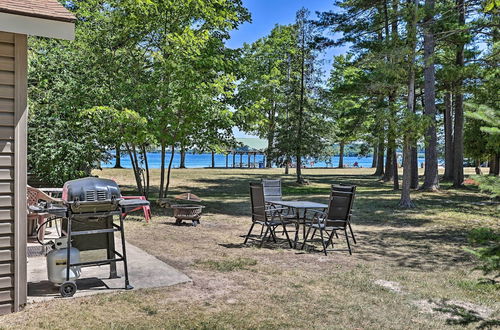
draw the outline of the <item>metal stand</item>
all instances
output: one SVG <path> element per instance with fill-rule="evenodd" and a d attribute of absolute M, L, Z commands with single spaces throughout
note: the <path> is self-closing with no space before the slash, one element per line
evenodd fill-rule
<path fill-rule="evenodd" d="M 60 292 L 63 297 L 68 297 L 73 296 L 77 289 L 75 282 L 70 281 L 70 271 L 71 267 L 81 266 L 82 267 L 91 266 L 110 265 L 110 278 L 118 278 L 116 270 L 116 262 L 124 262 L 125 284 L 125 289 L 128 290 L 133 289 L 129 282 L 125 240 L 123 216 L 121 215 L 125 212 L 121 209 L 119 211 L 91 213 L 91 217 L 105 217 L 117 215 L 120 219 L 120 224 L 118 225 L 111 220 L 111 224 L 113 228 L 81 231 L 77 231 L 73 232 L 71 226 L 72 220 L 79 217 L 88 218 L 90 214 L 74 214 L 70 211 L 68 211 L 67 233 L 67 246 L 66 281 L 61 286 Z M 122 246 L 122 254 L 116 251 L 113 243 L 108 244 L 107 259 L 87 262 L 71 263 L 70 257 L 71 257 L 70 251 L 72 244 L 72 236 L 106 233 L 111 237 L 110 242 L 114 239 L 113 234 L 118 231 L 120 231 Z"/>

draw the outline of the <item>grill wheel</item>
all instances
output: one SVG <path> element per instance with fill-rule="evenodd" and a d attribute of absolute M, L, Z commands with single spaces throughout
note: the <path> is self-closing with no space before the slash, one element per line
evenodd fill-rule
<path fill-rule="evenodd" d="M 76 293 L 77 289 L 76 283 L 72 281 L 67 281 L 62 284 L 59 291 L 62 297 L 71 297 Z"/>

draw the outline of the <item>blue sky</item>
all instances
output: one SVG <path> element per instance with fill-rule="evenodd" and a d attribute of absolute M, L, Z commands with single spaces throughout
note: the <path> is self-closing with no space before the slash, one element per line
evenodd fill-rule
<path fill-rule="evenodd" d="M 251 43 L 262 37 L 267 36 L 276 24 L 289 24 L 294 22 L 296 12 L 303 7 L 309 9 L 311 13 L 311 18 L 316 18 L 315 11 L 328 11 L 334 9 L 333 0 L 243 0 L 243 4 L 250 12 L 252 16 L 252 22 L 241 25 L 239 29 L 231 32 L 231 39 L 226 42 L 227 46 L 233 48 L 239 48 L 245 43 Z M 328 69 L 330 65 L 332 57 L 339 54 L 345 53 L 347 49 L 343 47 L 328 49 L 322 56 L 325 61 L 324 71 Z M 235 129 L 234 132 L 236 137 L 253 137 Z"/>
<path fill-rule="evenodd" d="M 333 0 L 243 0 L 243 4 L 250 12 L 252 16 L 252 22 L 243 24 L 236 30 L 231 33 L 231 39 L 226 43 L 229 47 L 234 48 L 241 47 L 244 42 L 250 43 L 268 34 L 276 24 L 289 24 L 294 22 L 296 13 L 300 8 L 304 7 L 310 10 L 313 17 L 316 17 L 315 11 L 327 11 L 333 9 Z"/>

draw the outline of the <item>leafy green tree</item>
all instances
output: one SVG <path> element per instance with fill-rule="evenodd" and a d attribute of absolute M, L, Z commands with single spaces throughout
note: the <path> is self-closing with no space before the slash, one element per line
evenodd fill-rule
<path fill-rule="evenodd" d="M 279 117 L 288 110 L 289 104 L 287 89 L 290 79 L 290 60 L 296 50 L 295 30 L 294 26 L 283 26 L 277 25 L 268 36 L 262 38 L 250 45 L 245 43 L 240 63 L 242 80 L 238 85 L 238 92 L 235 99 L 236 115 L 240 127 L 244 130 L 255 134 L 262 138 L 267 139 L 268 145 L 266 152 L 266 167 L 270 167 L 274 157 L 279 156 L 275 149 L 275 141 L 277 133 Z"/>
<path fill-rule="evenodd" d="M 96 137 L 96 141 L 98 146 L 103 149 L 102 153 L 118 144 L 124 144 L 130 158 L 139 194 L 149 197 L 150 189 L 150 174 L 147 157 L 147 147 L 155 142 L 153 135 L 149 132 L 146 118 L 142 117 L 138 112 L 127 109 L 116 109 L 108 107 L 100 106 L 85 110 L 80 113 L 82 120 L 90 123 Z"/>
<path fill-rule="evenodd" d="M 298 11 L 295 24 L 284 26 L 276 26 L 269 35 L 244 48 L 241 63 L 241 80 L 238 86 L 238 93 L 235 99 L 236 117 L 242 129 L 255 133 L 268 140 L 267 156 L 268 162 L 272 159 L 279 165 L 284 165 L 287 174 L 289 165 L 294 159 L 296 169 L 297 183 L 303 183 L 302 169 L 303 159 L 308 157 L 319 158 L 331 153 L 332 119 L 321 101 L 319 84 L 318 53 L 315 42 L 318 35 L 315 27 L 308 18 L 309 12 L 304 9 Z"/>
<path fill-rule="evenodd" d="M 317 65 L 318 50 L 315 42 L 319 36 L 319 32 L 309 18 L 310 13 L 307 9 L 303 8 L 297 12 L 295 25 L 296 33 L 296 45 L 290 61 L 291 66 L 289 84 L 291 100 L 287 120 L 288 124 L 286 130 L 291 129 L 291 136 L 284 132 L 279 135 L 278 145 L 281 145 L 288 155 L 293 154 L 295 161 L 297 183 L 305 183 L 302 174 L 302 159 L 307 156 L 316 157 L 323 153 L 328 142 L 328 133 L 329 123 L 317 99 L 318 94 L 319 72 Z"/>
<path fill-rule="evenodd" d="M 150 123 L 161 149 L 160 198 L 167 194 L 174 149 L 177 144 L 182 143 L 187 147 L 188 136 L 202 128 L 207 120 L 217 116 L 218 111 L 227 112 L 227 104 L 221 101 L 234 87 L 235 77 L 231 74 L 234 54 L 224 46 L 224 42 L 229 36 L 228 32 L 250 18 L 240 0 L 231 0 L 208 2 L 190 0 L 181 2 L 175 1 L 153 1 L 143 2 L 139 8 L 135 8 L 134 15 L 136 21 L 142 28 L 141 33 L 144 37 L 139 46 L 145 49 L 152 72 L 150 81 L 146 89 L 146 94 L 155 96 L 151 101 Z M 166 164 L 166 149 L 169 145 L 172 152 L 170 161 Z"/>
<path fill-rule="evenodd" d="M 331 118 L 335 123 L 335 141 L 339 143 L 340 148 L 339 153 L 339 168 L 344 167 L 343 160 L 345 147 L 347 144 L 360 138 L 365 131 L 364 123 L 366 122 L 368 105 L 370 101 L 369 97 L 362 95 L 363 91 L 359 90 L 359 86 L 361 86 L 364 79 L 365 72 L 352 62 L 352 56 L 339 55 L 335 57 L 327 85 L 328 89 L 326 93 Z"/>

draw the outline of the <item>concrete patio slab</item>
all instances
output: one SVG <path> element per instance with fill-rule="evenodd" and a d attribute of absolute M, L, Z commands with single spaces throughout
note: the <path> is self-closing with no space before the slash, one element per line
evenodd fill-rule
<path fill-rule="evenodd" d="M 179 271 L 139 248 L 127 242 L 127 251 L 129 275 L 130 284 L 136 289 L 147 288 L 164 287 L 192 281 L 188 276 Z M 118 261 L 117 266 L 118 274 L 121 278 L 113 279 L 109 279 L 109 265 L 82 268 L 81 278 L 76 281 L 78 289 L 74 297 L 78 297 L 95 294 L 124 291 L 123 263 Z M 47 280 L 47 273 L 46 258 L 42 256 L 28 258 L 28 303 L 43 301 L 56 298 L 62 298 L 59 294 L 59 287 L 55 285 Z M 121 242 L 117 241 L 115 246 L 120 246 Z"/>

